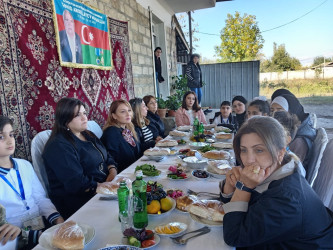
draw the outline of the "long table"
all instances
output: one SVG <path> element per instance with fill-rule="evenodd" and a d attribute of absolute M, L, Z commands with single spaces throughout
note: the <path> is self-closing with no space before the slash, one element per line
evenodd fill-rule
<path fill-rule="evenodd" d="M 121 225 L 118 219 L 118 204 L 117 200 L 99 200 L 102 195 L 97 194 L 73 215 L 69 219 L 92 226 L 95 230 L 95 235 L 93 240 L 85 246 L 86 250 L 93 250 L 102 248 L 109 244 L 110 245 L 122 244 L 122 238 Z M 162 173 L 157 177 L 143 177 L 146 181 L 151 180 L 156 181 L 162 184 L 164 189 L 178 188 L 186 192 L 187 188 L 197 191 L 205 191 L 219 193 L 218 183 L 221 180 L 213 177 L 205 180 L 199 180 L 188 174 L 189 178 L 185 180 L 171 180 L 167 178 L 168 166 L 183 162 L 176 156 L 167 156 L 161 162 L 149 161 L 144 155 L 143 157 L 119 174 L 118 176 L 128 177 L 133 181 L 135 177 L 134 171 L 136 166 L 141 165 L 146 163 L 155 165 Z M 211 227 L 211 232 L 207 234 L 189 240 L 186 245 L 178 245 L 172 242 L 171 238 L 161 236 L 159 244 L 151 249 L 206 249 L 234 249 L 226 244 L 223 239 L 223 226 L 219 227 Z M 156 226 L 170 222 L 176 221 L 186 223 L 188 227 L 187 231 L 191 231 L 205 226 L 191 219 L 190 215 L 175 209 L 167 215 L 162 215 L 158 217 L 149 216 L 148 229 L 152 229 Z M 40 245 L 34 249 L 43 249 Z"/>

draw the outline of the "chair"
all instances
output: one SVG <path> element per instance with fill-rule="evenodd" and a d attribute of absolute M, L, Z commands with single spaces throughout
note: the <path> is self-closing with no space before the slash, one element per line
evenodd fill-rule
<path fill-rule="evenodd" d="M 49 184 L 45 167 L 43 160 L 42 155 L 44 148 L 45 145 L 49 138 L 51 134 L 51 130 L 46 130 L 37 134 L 33 139 L 31 143 L 31 149 L 32 161 L 34 169 L 39 179 L 47 194 L 48 194 L 49 188 Z"/>
<path fill-rule="evenodd" d="M 306 168 L 306 178 L 310 185 L 313 186 L 313 184 L 317 176 L 320 166 L 323 154 L 324 151 L 328 142 L 328 138 L 326 132 L 324 128 L 318 128 L 317 131 L 316 136 L 311 149 L 310 156 L 310 160 Z"/>
<path fill-rule="evenodd" d="M 329 208 L 333 211 L 333 177 L 332 179 L 333 173 L 333 140 L 330 140 L 327 145 L 322 158 L 318 172 L 317 178 L 315 180 L 313 186 L 313 188 L 323 202 L 325 206 Z"/>
<path fill-rule="evenodd" d="M 88 127 L 87 129 L 92 132 L 99 138 L 101 138 L 101 137 L 103 133 L 102 129 L 101 128 L 96 122 L 92 120 L 93 121 L 88 121 Z"/>
<path fill-rule="evenodd" d="M 309 114 L 310 118 L 310 119 L 314 128 L 316 128 L 317 124 L 317 117 L 315 113 L 311 113 Z"/>

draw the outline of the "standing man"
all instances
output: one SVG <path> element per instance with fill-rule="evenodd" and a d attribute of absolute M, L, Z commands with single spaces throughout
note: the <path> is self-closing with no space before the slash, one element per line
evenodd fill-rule
<path fill-rule="evenodd" d="M 154 51 L 155 63 L 156 81 L 157 95 L 158 99 L 160 97 L 160 93 L 159 84 L 160 83 L 164 82 L 164 79 L 162 75 L 161 61 L 160 57 L 162 53 L 162 51 L 161 47 L 156 47 Z"/>
<path fill-rule="evenodd" d="M 75 25 L 74 20 L 71 14 L 68 10 L 64 10 L 63 15 L 63 19 L 65 28 L 66 29 L 59 32 L 60 45 L 61 55 L 62 61 L 67 62 L 79 63 L 83 63 L 82 54 L 82 50 L 80 37 L 75 31 Z"/>
<path fill-rule="evenodd" d="M 187 82 L 187 86 L 191 89 L 191 91 L 195 92 L 198 98 L 198 101 L 200 105 L 201 103 L 202 92 L 201 87 L 203 86 L 202 79 L 202 75 L 201 68 L 199 64 L 199 60 L 200 56 L 197 54 L 192 54 L 191 57 L 190 61 L 187 66 L 186 69 Z"/>

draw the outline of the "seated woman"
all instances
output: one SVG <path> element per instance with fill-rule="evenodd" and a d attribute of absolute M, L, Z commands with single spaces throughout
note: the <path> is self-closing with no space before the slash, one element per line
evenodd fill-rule
<path fill-rule="evenodd" d="M 151 95 L 148 95 L 144 97 L 143 100 L 148 109 L 147 118 L 158 130 L 159 136 L 161 136 L 163 138 L 165 137 L 164 133 L 165 131 L 165 127 L 163 122 L 157 113 L 157 102 L 155 97 Z"/>
<path fill-rule="evenodd" d="M 286 151 L 290 153 L 294 153 L 290 150 L 289 146 L 291 141 L 293 141 L 296 135 L 300 123 L 296 115 L 294 114 L 290 114 L 289 112 L 285 111 L 277 111 L 272 114 L 272 117 L 278 121 L 285 129 L 287 134 L 287 144 Z M 300 170 L 303 176 L 305 176 L 306 172 L 302 164 L 300 164 Z M 299 159 L 297 155 L 294 156 L 298 158 L 299 161 Z"/>
<path fill-rule="evenodd" d="M 269 116 L 270 114 L 270 107 L 269 103 L 266 100 L 256 99 L 252 101 L 251 102 L 247 108 L 247 119 L 257 115 L 260 116 Z"/>
<path fill-rule="evenodd" d="M 15 150 L 15 138 L 13 128 L 13 123 L 8 117 L 0 116 L 0 202 L 3 206 L 2 208 L 0 204 L 0 211 L 3 217 L 0 226 L 0 248 L 2 249 L 1 245 L 6 245 L 7 241 L 12 241 L 16 239 L 24 227 L 33 226 L 35 222 L 43 221 L 41 215 L 45 217 L 50 225 L 58 224 L 64 221 L 50 200 L 46 196 L 46 194 L 32 166 L 28 161 L 11 157 Z M 31 230 L 24 236 L 29 239 L 28 244 L 30 249 L 37 244 L 39 235 L 44 227 L 44 223 L 40 223 L 38 230 Z M 7 246 L 11 245 L 12 249 L 15 249 L 16 242 L 10 242 Z"/>
<path fill-rule="evenodd" d="M 278 121 L 270 117 L 257 116 L 250 119 L 243 125 L 234 138 L 234 147 L 235 155 L 242 166 L 233 168 L 226 174 L 226 179 L 220 183 L 221 198 L 224 203 L 223 207 L 225 212 L 223 223 L 224 240 L 229 245 L 246 249 L 330 249 L 333 245 L 333 213 L 325 207 L 317 195 L 300 173 L 297 162 L 286 150 L 286 134 L 284 129 Z"/>
<path fill-rule="evenodd" d="M 176 124 L 177 126 L 192 125 L 195 118 L 198 118 L 199 122 L 205 124 L 207 124 L 205 115 L 204 114 L 201 108 L 198 103 L 198 100 L 196 95 L 194 91 L 189 91 L 184 94 L 183 98 L 182 105 L 176 112 L 175 118 Z"/>
<path fill-rule="evenodd" d="M 105 146 L 107 150 L 114 159 L 118 165 L 118 173 L 125 169 L 138 159 L 140 158 L 140 147 L 137 136 L 134 126 L 131 121 L 133 113 L 130 104 L 126 101 L 121 99 L 113 102 L 110 107 L 108 118 L 103 130 L 103 134 L 101 140 Z"/>
<path fill-rule="evenodd" d="M 84 105 L 80 100 L 73 98 L 63 98 L 57 104 L 55 116 L 55 123 L 50 137 L 45 146 L 44 151 L 42 156 L 44 161 L 49 183 L 50 192 L 49 196 L 59 211 L 66 219 L 76 211 L 95 195 L 97 186 L 106 181 L 110 181 L 117 175 L 116 163 L 108 153 L 101 141 L 91 132 L 87 130 L 87 116 Z"/>
<path fill-rule="evenodd" d="M 147 108 L 144 102 L 141 98 L 135 98 L 128 101 L 131 105 L 133 112 L 133 114 L 132 121 L 135 126 L 135 130 L 137 134 L 138 140 L 140 141 L 141 155 L 142 155 L 145 150 L 155 146 L 156 142 L 157 142 L 163 138 L 158 135 L 158 131 L 156 127 L 146 118 L 147 114 Z"/>
<path fill-rule="evenodd" d="M 242 96 L 235 96 L 232 100 L 232 105 L 234 113 L 235 111 L 236 117 L 236 130 L 237 130 L 241 127 L 245 120 L 246 112 L 246 108 L 247 100 Z"/>
<path fill-rule="evenodd" d="M 285 94 L 276 97 L 271 103 L 271 112 L 279 111 L 283 110 L 288 112 L 292 114 L 295 114 L 301 123 L 298 129 L 294 140 L 289 145 L 291 151 L 295 153 L 300 159 L 305 169 L 307 169 L 307 165 L 310 159 L 310 153 L 312 148 L 313 142 L 316 136 L 316 131 L 313 127 L 309 114 L 304 112 L 304 109 L 297 98 L 293 95 Z"/>

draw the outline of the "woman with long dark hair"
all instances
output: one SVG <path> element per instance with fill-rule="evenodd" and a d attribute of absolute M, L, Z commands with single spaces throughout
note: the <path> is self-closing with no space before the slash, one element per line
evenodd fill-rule
<path fill-rule="evenodd" d="M 135 98 L 128 101 L 131 105 L 133 112 L 132 123 L 133 121 L 138 138 L 140 142 L 141 150 L 141 155 L 147 149 L 148 149 L 155 146 L 156 142 L 157 142 L 163 138 L 158 135 L 158 131 L 156 127 L 146 118 L 147 114 L 147 108 L 144 102 L 141 98 Z"/>
<path fill-rule="evenodd" d="M 189 125 L 193 125 L 193 121 L 197 118 L 198 118 L 199 122 L 206 124 L 206 118 L 200 106 L 199 106 L 197 97 L 195 92 L 191 91 L 189 91 L 184 94 L 183 98 L 182 105 L 176 112 L 175 118 L 177 127 L 178 126 Z"/>
<path fill-rule="evenodd" d="M 87 130 L 87 116 L 83 102 L 74 98 L 63 98 L 57 104 L 55 116 L 55 123 L 50 137 L 44 149 L 43 157 L 49 182 L 50 193 L 50 197 L 60 213 L 67 219 L 70 216 L 95 195 L 97 186 L 101 183 L 112 180 L 117 175 L 116 163 L 108 153 L 101 141 L 91 132 Z"/>
<path fill-rule="evenodd" d="M 198 97 L 198 101 L 199 105 L 201 103 L 202 91 L 203 82 L 202 79 L 202 73 L 201 68 L 199 63 L 200 55 L 198 54 L 192 54 L 189 62 L 186 68 L 187 85 L 191 90 L 191 91 L 195 92 L 197 97 Z"/>
<path fill-rule="evenodd" d="M 140 147 L 136 131 L 133 124 L 131 120 L 133 115 L 132 109 L 129 103 L 125 100 L 120 99 L 120 100 L 113 101 L 110 107 L 108 118 L 106 123 L 103 129 L 103 134 L 101 140 L 105 146 L 108 151 L 114 159 L 118 165 L 118 173 L 125 169 L 129 166 L 134 162 L 140 158 Z"/>
<path fill-rule="evenodd" d="M 148 110 L 147 113 L 147 118 L 158 130 L 159 136 L 164 137 L 165 137 L 164 135 L 165 127 L 163 122 L 157 113 L 157 102 L 155 97 L 151 95 L 148 95 L 143 98 L 143 100 Z"/>

